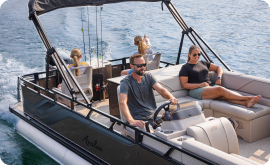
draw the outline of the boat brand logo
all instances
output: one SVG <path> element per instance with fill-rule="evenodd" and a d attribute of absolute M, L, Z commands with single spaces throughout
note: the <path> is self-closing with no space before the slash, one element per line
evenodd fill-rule
<path fill-rule="evenodd" d="M 96 140 L 93 142 L 89 141 L 88 139 L 88 135 L 81 141 L 85 141 L 87 146 L 90 146 L 102 152 L 102 148 L 98 146 L 97 145 L 97 140 Z"/>
<path fill-rule="evenodd" d="M 215 131 L 217 128 L 217 126 L 213 126 L 211 129 L 211 131 Z"/>

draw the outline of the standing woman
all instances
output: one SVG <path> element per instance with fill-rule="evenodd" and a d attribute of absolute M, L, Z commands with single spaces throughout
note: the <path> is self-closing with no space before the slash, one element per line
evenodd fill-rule
<path fill-rule="evenodd" d="M 225 100 L 232 103 L 243 105 L 247 107 L 252 107 L 259 101 L 261 97 L 260 95 L 256 96 L 243 96 L 235 92 L 233 92 L 221 86 L 222 77 L 223 73 L 223 69 L 221 67 L 205 61 L 199 61 L 201 53 L 200 48 L 196 45 L 194 45 L 189 48 L 188 59 L 187 63 L 183 65 L 179 73 L 180 83 L 183 88 L 189 89 L 189 95 L 194 98 L 199 99 L 218 99 Z M 215 82 L 211 82 L 210 78 L 208 76 L 208 71 L 213 71 L 217 73 L 217 79 Z"/>
<path fill-rule="evenodd" d="M 153 54 L 153 49 L 152 49 L 150 41 L 148 36 L 145 33 L 144 38 L 143 37 L 139 35 L 135 36 L 134 41 L 134 45 L 137 46 L 138 46 L 138 51 L 133 54 L 140 54 L 144 55 Z M 121 70 L 121 75 L 127 75 L 132 73 L 134 71 L 131 69 L 127 69 L 122 71 Z M 148 58 L 150 61 L 153 60 L 153 56 L 149 56 Z"/>

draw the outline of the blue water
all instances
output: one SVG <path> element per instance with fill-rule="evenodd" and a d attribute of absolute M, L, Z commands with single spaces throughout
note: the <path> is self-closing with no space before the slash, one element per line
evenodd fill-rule
<path fill-rule="evenodd" d="M 240 0 L 236 1 L 230 0 L 219 1 L 213 0 L 202 0 L 198 1 L 190 0 L 178 0 L 173 2 L 186 21 L 188 25 L 194 28 L 226 63 L 232 70 L 256 76 L 270 79 L 270 16 L 270 8 L 267 3 L 261 0 Z M 9 104 L 16 102 L 16 85 L 17 77 L 24 74 L 44 70 L 46 50 L 35 29 L 32 22 L 28 20 L 27 0 L 8 0 L 0 7 L 0 131 L 0 157 L 3 162 L 7 164 L 58 164 L 33 145 L 21 137 L 15 130 L 15 126 L 18 119 L 8 111 Z M 102 16 L 102 37 L 103 55 L 104 59 L 112 59 L 130 56 L 135 52 L 137 47 L 133 46 L 133 39 L 135 35 L 146 33 L 150 38 L 155 52 L 162 52 L 162 60 L 175 63 L 177 56 L 182 31 L 172 17 L 165 6 L 162 12 L 160 2 L 156 3 L 146 3 L 130 2 L 107 5 L 103 5 Z M 58 50 L 68 53 L 75 47 L 79 48 L 84 52 L 84 42 L 85 44 L 85 56 L 89 61 L 88 23 L 89 25 L 91 48 L 95 48 L 95 53 L 91 53 L 92 55 L 91 59 L 96 61 L 96 7 L 89 7 L 89 12 L 90 20 L 88 21 L 87 7 L 80 7 L 76 8 L 68 8 L 57 10 L 39 17 L 53 46 Z M 186 61 L 188 48 L 192 43 L 186 38 L 183 50 L 181 56 L 181 63 Z M 100 14 L 100 9 L 98 6 L 98 37 L 101 41 Z M 84 41 L 83 43 L 82 22 L 84 30 Z M 215 64 L 220 64 L 214 57 Z M 99 53 L 101 52 L 100 45 L 99 46 Z"/>

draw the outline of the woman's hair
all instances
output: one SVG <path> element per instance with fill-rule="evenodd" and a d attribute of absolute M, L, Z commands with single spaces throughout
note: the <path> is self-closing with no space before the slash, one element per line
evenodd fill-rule
<path fill-rule="evenodd" d="M 80 59 L 82 55 L 81 56 L 81 51 L 79 49 L 75 48 L 71 51 L 71 56 L 73 60 L 73 65 L 74 67 L 78 67 L 79 65 L 79 59 Z M 79 69 L 77 69 L 75 71 L 77 77 L 79 74 Z"/>
<path fill-rule="evenodd" d="M 199 49 L 200 50 L 199 46 L 195 45 L 194 45 L 189 48 L 189 52 L 190 56 L 192 52 L 194 49 Z M 188 55 L 188 59 L 187 62 L 191 61 L 190 60 L 190 57 Z"/>
<path fill-rule="evenodd" d="M 138 53 L 143 55 L 147 54 L 146 53 L 145 49 L 149 49 L 150 47 L 150 46 L 145 44 L 143 41 L 143 37 L 139 35 L 137 35 L 134 39 L 134 44 L 138 46 Z"/>

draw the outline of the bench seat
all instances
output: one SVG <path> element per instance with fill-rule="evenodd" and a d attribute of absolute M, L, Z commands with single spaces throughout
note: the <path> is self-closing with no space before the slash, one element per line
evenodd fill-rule
<path fill-rule="evenodd" d="M 204 110 L 205 117 L 230 117 L 237 121 L 239 126 L 236 130 L 238 136 L 242 138 L 246 141 L 250 143 L 264 138 L 270 136 L 270 131 L 267 131 L 270 124 L 270 80 L 253 76 L 246 75 L 242 73 L 225 71 L 222 78 L 222 86 L 233 91 L 245 96 L 252 96 L 261 95 L 262 97 L 260 101 L 254 107 L 250 108 L 241 105 L 229 103 L 230 102 L 219 100 L 198 100 L 188 96 L 188 90 L 181 87 L 180 81 L 178 75 L 180 68 L 181 70 L 182 65 L 178 65 L 170 67 L 160 69 L 158 70 L 150 71 L 156 78 L 161 85 L 174 95 L 179 101 L 179 103 L 193 100 L 198 102 Z M 155 90 L 154 92 L 155 98 L 158 106 L 165 101 Z M 214 83 L 217 76 L 215 72 L 210 72 L 209 76 Z"/>
<path fill-rule="evenodd" d="M 187 140 L 183 142 L 182 146 L 183 148 L 188 150 L 203 157 L 213 161 L 214 162 L 218 164 L 222 164 L 225 165 L 229 164 L 240 165 L 260 165 L 260 163 L 258 163 L 252 160 L 248 159 L 236 154 L 228 154 L 224 152 L 209 146 L 200 142 L 193 140 Z M 200 165 L 205 163 L 203 163 L 198 161 L 185 154 L 182 154 L 182 162 L 185 164 L 193 164 Z"/>

